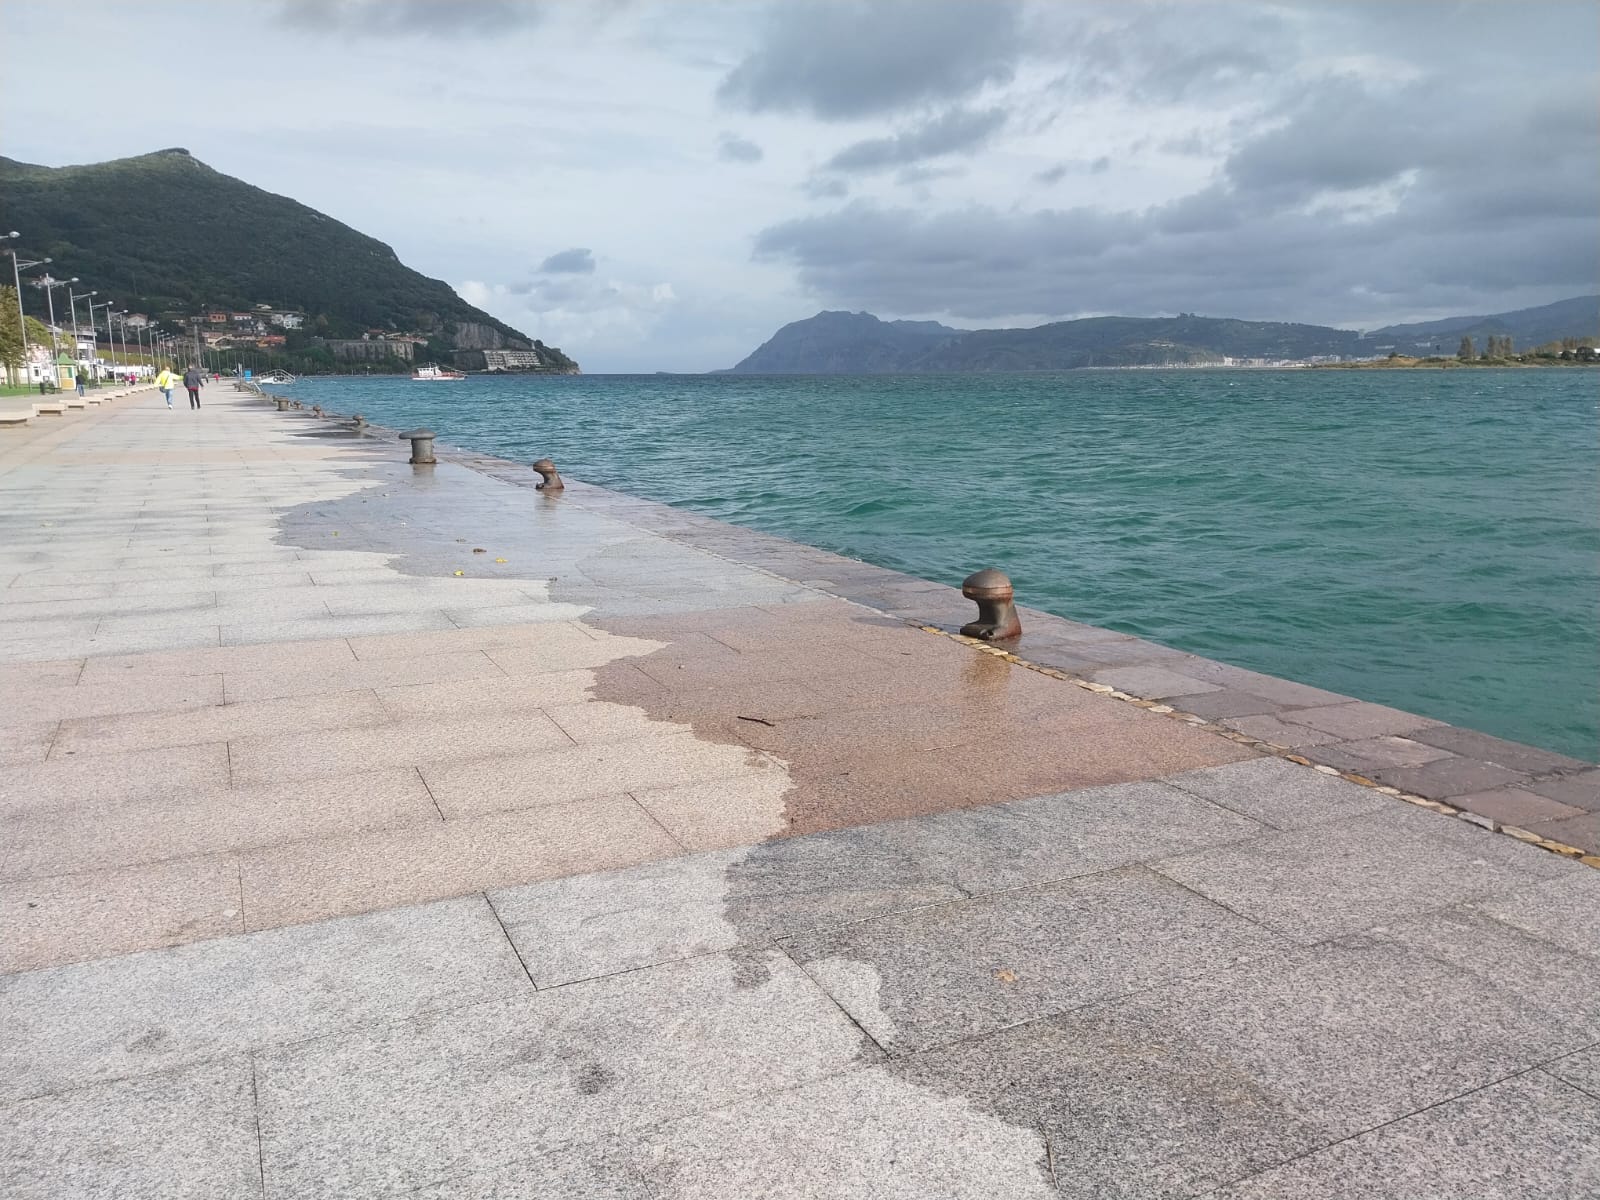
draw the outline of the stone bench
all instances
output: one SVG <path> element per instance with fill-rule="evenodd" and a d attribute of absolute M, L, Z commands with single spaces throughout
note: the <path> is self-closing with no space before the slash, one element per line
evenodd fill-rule
<path fill-rule="evenodd" d="M 62 403 L 47 403 L 33 405 L 34 415 L 49 415 L 60 416 L 65 414 L 66 406 Z"/>
<path fill-rule="evenodd" d="M 62 402 L 66 408 L 75 409 L 83 409 L 87 407 L 87 398 L 79 398 L 74 396 L 63 401 Z"/>
<path fill-rule="evenodd" d="M 0 412 L 0 427 L 21 426 L 27 425 L 31 418 L 32 413 L 20 412 Z"/>

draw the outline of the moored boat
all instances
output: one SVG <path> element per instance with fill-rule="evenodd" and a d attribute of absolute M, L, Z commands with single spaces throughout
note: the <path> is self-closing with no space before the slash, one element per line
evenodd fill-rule
<path fill-rule="evenodd" d="M 413 381 L 442 380 L 458 380 L 465 379 L 466 375 L 462 372 L 440 367 L 433 364 L 426 364 L 416 368 L 411 377 Z"/>

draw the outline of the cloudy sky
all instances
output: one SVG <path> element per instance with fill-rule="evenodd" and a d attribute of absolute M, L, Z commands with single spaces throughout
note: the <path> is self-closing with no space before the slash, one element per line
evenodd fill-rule
<path fill-rule="evenodd" d="M 1588 0 L 1177 2 L 1014 0 L 176 0 L 4 0 L 8 68 L 0 77 L 0 154 L 55 166 L 182 146 L 221 171 L 304 202 L 392 245 L 404 261 L 596 371 L 697 370 L 731 365 L 783 323 L 832 307 L 980 327 L 1103 314 L 1206 314 L 1371 327 L 1396 321 L 1515 308 L 1596 290 L 1600 253 L 1600 5 Z M 116 69 L 72 45 L 112 46 Z"/>

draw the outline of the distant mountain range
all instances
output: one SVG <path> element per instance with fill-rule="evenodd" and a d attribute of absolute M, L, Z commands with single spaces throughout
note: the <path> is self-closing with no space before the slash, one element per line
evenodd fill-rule
<path fill-rule="evenodd" d="M 829 311 L 786 325 L 730 371 L 748 374 L 804 374 L 1027 371 L 1120 366 L 1197 365 L 1231 359 L 1301 360 L 1322 357 L 1366 358 L 1395 352 L 1454 354 L 1462 336 L 1472 336 L 1480 345 L 1487 334 L 1512 335 L 1519 349 L 1600 332 L 1600 296 L 1586 296 L 1513 312 L 1396 326 L 1365 332 L 1313 325 L 1212 318 L 1185 314 L 1172 318 L 1097 317 L 1019 329 L 957 330 L 932 321 L 883 321 L 871 314 Z"/>
<path fill-rule="evenodd" d="M 121 307 L 154 315 L 197 313 L 203 307 L 248 310 L 259 303 L 306 313 L 305 335 L 356 339 L 371 329 L 424 334 L 436 353 L 507 349 L 536 351 L 547 366 L 576 368 L 571 360 L 463 300 L 449 285 L 403 265 L 391 247 L 302 204 L 214 170 L 182 149 L 177 148 L 90 165 L 51 168 L 0 157 L 0 204 L 8 227 L 23 231 L 18 245 L 31 256 L 50 256 L 56 277 L 77 276 Z M 43 316 L 43 297 L 25 287 L 24 301 Z"/>

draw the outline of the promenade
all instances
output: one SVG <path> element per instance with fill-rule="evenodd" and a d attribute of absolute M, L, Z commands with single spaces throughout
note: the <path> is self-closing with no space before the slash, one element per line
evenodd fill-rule
<path fill-rule="evenodd" d="M 145 392 L 0 432 L 0 1195 L 8 1197 L 689 1200 L 810 1197 L 1594 1200 L 1600 1190 L 1600 772 L 1584 763 L 1028 610 L 1013 656 L 949 636 L 976 611 L 953 590 L 576 482 L 549 495 L 525 467 L 460 452 L 414 469 L 395 435 L 269 406 L 222 384 L 195 413 Z"/>

